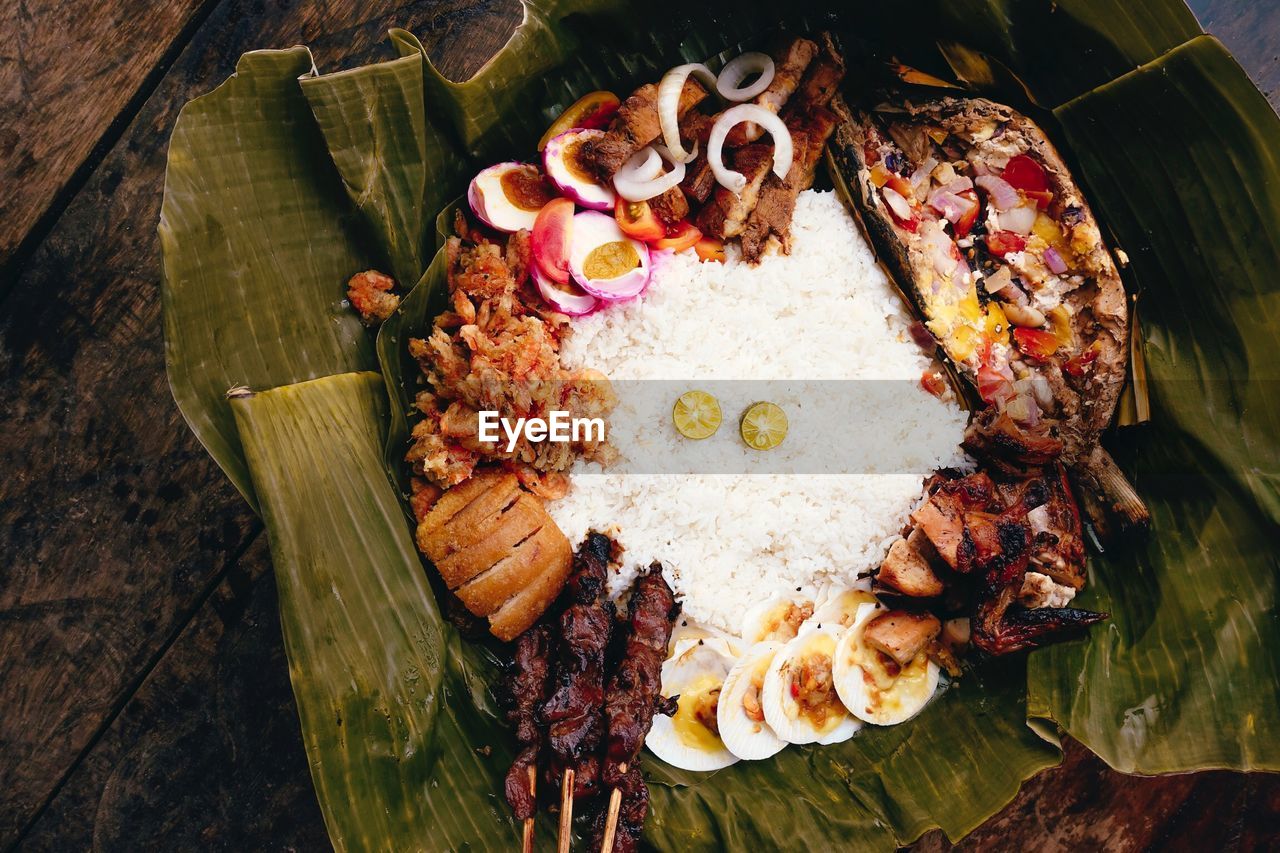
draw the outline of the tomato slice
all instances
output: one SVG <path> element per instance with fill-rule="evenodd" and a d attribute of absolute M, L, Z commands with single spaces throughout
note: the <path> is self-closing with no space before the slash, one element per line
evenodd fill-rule
<path fill-rule="evenodd" d="M 1022 235 L 1006 230 L 1002 230 L 987 235 L 985 241 L 988 249 L 992 255 L 1002 258 L 1011 253 L 1023 251 L 1026 247 L 1026 239 Z"/>
<path fill-rule="evenodd" d="M 726 259 L 725 246 L 723 241 L 709 236 L 703 236 L 694 244 L 694 249 L 701 261 L 724 263 Z"/>
<path fill-rule="evenodd" d="M 587 94 L 566 109 L 548 129 L 538 143 L 537 150 L 542 152 L 551 139 L 573 128 L 599 129 L 604 127 L 610 122 L 620 106 L 620 99 L 609 91 L 596 91 Z"/>
<path fill-rule="evenodd" d="M 934 396 L 940 398 L 944 396 L 947 387 L 946 382 L 939 369 L 933 368 L 925 370 L 921 376 L 920 383 L 922 389 Z"/>
<path fill-rule="evenodd" d="M 1010 379 L 984 362 L 978 369 L 976 378 L 979 395 L 986 403 L 991 404 L 1005 400 L 1013 396 L 1013 387 Z"/>
<path fill-rule="evenodd" d="M 915 197 L 913 188 L 908 180 L 899 175 L 891 174 L 885 182 L 885 185 L 891 188 L 904 197 L 910 204 Z"/>
<path fill-rule="evenodd" d="M 1068 360 L 1063 366 L 1064 371 L 1073 376 L 1078 378 L 1083 376 L 1096 359 L 1100 351 L 1094 346 L 1091 347 Z"/>
<path fill-rule="evenodd" d="M 652 242 L 653 247 L 660 250 L 672 250 L 677 252 L 694 247 L 703 237 L 702 232 L 687 220 L 683 220 L 667 230 L 665 236 Z"/>
<path fill-rule="evenodd" d="M 1012 334 L 1019 350 L 1029 357 L 1039 360 L 1049 359 L 1057 350 L 1060 345 L 1057 336 L 1047 330 L 1017 327 L 1013 330 Z"/>
<path fill-rule="evenodd" d="M 632 238 L 646 242 L 658 240 L 666 236 L 667 229 L 647 202 L 630 202 L 619 197 L 615 204 L 615 219 L 623 233 Z"/>
<path fill-rule="evenodd" d="M 1030 156 L 1023 154 L 1011 158 L 1006 165 L 1001 175 L 1004 180 L 1016 189 L 1021 190 L 1029 194 L 1049 191 L 1049 186 L 1047 176 L 1042 166 Z"/>

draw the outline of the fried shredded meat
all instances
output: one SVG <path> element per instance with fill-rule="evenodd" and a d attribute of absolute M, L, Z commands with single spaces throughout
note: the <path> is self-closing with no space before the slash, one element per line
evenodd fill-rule
<path fill-rule="evenodd" d="M 378 326 L 387 319 L 398 309 L 401 300 L 399 296 L 391 292 L 395 286 L 394 280 L 389 276 L 375 270 L 368 270 L 356 274 L 348 281 L 347 292 L 349 302 L 358 313 L 366 326 Z"/>
<path fill-rule="evenodd" d="M 503 247 L 460 217 L 455 229 L 478 242 L 452 236 L 445 245 L 450 309 L 437 317 L 429 337 L 409 340 L 409 352 L 419 363 L 427 384 L 414 399 L 421 418 L 413 428 L 407 459 L 414 473 L 448 489 L 468 478 L 483 459 L 515 463 L 524 483 L 545 498 L 564 491 L 565 483 L 556 479 L 534 486 L 530 479 L 565 471 L 579 455 L 607 464 L 615 455 L 607 442 L 585 434 L 580 442 L 531 442 L 522 432 L 512 448 L 501 434 L 498 442 L 480 440 L 479 411 L 497 411 L 502 418 L 547 418 L 553 410 L 565 411 L 572 418 L 605 418 L 617 402 L 605 376 L 589 369 L 572 371 L 562 368 L 558 354 L 569 331 L 567 316 L 544 309 L 528 283 L 531 255 L 528 231 L 513 233 Z"/>

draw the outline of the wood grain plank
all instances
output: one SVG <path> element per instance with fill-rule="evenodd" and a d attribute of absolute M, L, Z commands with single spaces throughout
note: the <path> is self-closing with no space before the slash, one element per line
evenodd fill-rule
<path fill-rule="evenodd" d="M 5 175 L 5 190 L 0 195 L 0 269 L 9 260 L 120 115 L 128 107 L 172 48 L 184 41 L 188 30 L 214 0 L 18 0 L 0 5 L 0 85 L 0 175 Z"/>
<path fill-rule="evenodd" d="M 167 139 L 181 105 L 225 80 L 243 50 L 310 43 L 322 68 L 345 67 L 391 56 L 384 34 L 391 24 L 412 25 L 436 41 L 461 19 L 483 20 L 474 4 L 347 0 L 229 0 L 219 5 L 42 243 L 24 264 L 0 317 L 0 405 L 9 416 L 0 450 L 0 552 L 10 557 L 0 595 L 0 799 L 0 849 L 9 845 L 36 815 L 202 602 L 227 566 L 259 530 L 255 520 L 182 422 L 169 393 L 163 365 L 156 233 Z M 490 28 L 449 42 L 495 50 L 503 34 Z"/>

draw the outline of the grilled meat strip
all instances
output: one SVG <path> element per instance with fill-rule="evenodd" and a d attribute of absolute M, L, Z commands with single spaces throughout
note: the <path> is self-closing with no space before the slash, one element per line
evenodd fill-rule
<path fill-rule="evenodd" d="M 547 695 L 553 637 L 550 627 L 541 621 L 516 639 L 513 659 L 505 674 L 505 690 L 508 707 L 507 718 L 514 728 L 517 740 L 523 747 L 505 778 L 505 795 L 517 819 L 524 820 L 536 813 L 537 804 L 531 784 L 530 770 L 535 772 L 543 736 L 538 720 L 538 708 Z"/>
<path fill-rule="evenodd" d="M 840 120 L 832 147 L 833 156 L 880 254 L 915 300 L 943 350 L 974 383 L 985 402 L 1009 413 L 1020 426 L 1017 433 L 1000 425 L 1000 455 L 1020 461 L 1018 441 L 1025 439 L 1027 453 L 1036 456 L 1046 438 L 1062 441 L 1062 457 L 1083 489 L 1099 496 L 1127 525 L 1146 525 L 1148 511 L 1098 440 L 1112 418 L 1125 379 L 1128 351 L 1128 316 L 1125 292 L 1092 212 L 1055 148 L 1036 124 L 1013 109 L 988 100 L 948 97 L 851 112 L 837 97 L 832 105 Z"/>
<path fill-rule="evenodd" d="M 605 702 L 605 716 L 607 724 L 607 742 L 603 776 L 606 786 L 617 787 L 623 778 L 622 764 L 633 768 L 651 726 L 661 686 L 661 670 L 679 606 L 670 587 L 663 577 L 661 565 L 655 562 L 637 582 L 630 597 L 627 634 L 616 669 L 609 681 Z"/>
<path fill-rule="evenodd" d="M 697 217 L 696 224 L 702 232 L 722 240 L 740 235 L 746 226 L 747 218 L 755 207 L 761 188 L 770 172 L 773 162 L 773 148 L 772 144 L 752 143 L 737 149 L 732 156 L 732 168 L 747 177 L 747 184 L 739 195 L 721 186 L 717 186 L 710 201 L 702 208 Z"/>
<path fill-rule="evenodd" d="M 591 531 L 575 556 L 573 571 L 564 588 L 556 648 L 557 653 L 550 694 L 539 711 L 539 719 L 547 728 L 547 746 L 555 772 L 574 766 L 576 783 L 585 795 L 595 792 L 586 790 L 587 782 L 598 778 L 598 768 L 585 766 L 595 762 L 605 729 L 603 717 L 605 656 L 610 643 L 614 620 L 614 608 L 605 595 L 608 564 L 613 551 L 613 543 L 607 536 Z"/>
<path fill-rule="evenodd" d="M 798 194 L 812 185 L 817 163 L 837 123 L 836 115 L 827 108 L 845 72 L 845 66 L 829 35 L 824 33 L 822 55 L 810 64 L 794 96 L 783 112 L 783 118 L 791 132 L 794 152 L 793 165 L 784 179 L 768 174 L 741 237 L 743 256 L 749 263 L 756 263 L 775 243 L 785 254 L 790 252 L 790 226 Z"/>
<path fill-rule="evenodd" d="M 645 83 L 623 102 L 604 136 L 585 143 L 582 150 L 583 160 L 602 181 L 610 181 L 613 176 L 632 155 L 661 136 L 661 129 L 657 107 L 658 85 Z M 709 94 L 697 81 L 689 79 L 685 83 L 679 98 L 678 115 L 682 116 L 706 98 Z"/>
<path fill-rule="evenodd" d="M 777 115 L 800 85 L 803 75 L 819 51 L 818 45 L 806 38 L 796 37 L 785 43 L 773 53 L 775 69 L 774 77 L 767 88 L 753 99 L 753 103 Z M 763 128 L 753 122 L 746 122 L 731 129 L 725 143 L 730 147 L 735 148 L 756 141 L 764 134 Z"/>
<path fill-rule="evenodd" d="M 639 849 L 639 841 L 649 804 L 649 793 L 640 770 L 637 766 L 629 769 L 615 786 L 621 793 L 620 806 L 612 853 L 632 853 Z M 593 838 L 592 849 L 602 850 L 607 811 L 601 809 L 593 822 Z"/>

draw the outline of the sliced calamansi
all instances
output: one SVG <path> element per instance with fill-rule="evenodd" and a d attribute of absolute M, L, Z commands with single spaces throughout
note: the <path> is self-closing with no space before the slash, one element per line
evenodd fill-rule
<path fill-rule="evenodd" d="M 880 605 L 868 603 L 861 606 L 852 627 L 845 631 L 836 647 L 833 662 L 833 677 L 836 690 L 842 702 L 857 719 L 877 725 L 891 725 L 903 722 L 919 713 L 936 692 L 940 677 L 939 667 L 922 651 L 905 666 L 899 668 L 893 660 L 863 643 L 863 635 L 869 622 L 886 612 Z"/>
<path fill-rule="evenodd" d="M 685 437 L 698 440 L 708 438 L 717 431 L 722 421 L 722 412 L 718 401 L 712 394 L 699 390 L 692 390 L 684 393 L 677 400 L 673 408 L 672 416 L 675 427 Z"/>
<path fill-rule="evenodd" d="M 771 662 L 764 681 L 761 702 L 766 721 L 778 737 L 790 743 L 803 744 L 807 743 L 832 744 L 847 740 L 861 727 L 861 723 L 850 715 L 838 697 L 833 685 L 832 664 L 837 645 L 837 631 L 824 628 L 802 633 L 779 649 Z"/>
<path fill-rule="evenodd" d="M 656 714 L 645 745 L 659 758 L 671 765 L 690 771 L 708 771 L 720 769 L 736 762 L 738 758 L 725 747 L 718 730 L 718 704 L 724 681 L 734 663 L 730 644 L 718 638 L 702 640 L 689 639 L 681 641 L 674 655 L 664 662 L 661 673 L 663 697 L 678 696 L 676 714 L 672 717 Z"/>
<path fill-rule="evenodd" d="M 782 409 L 774 403 L 763 401 L 752 404 L 743 415 L 740 424 L 740 433 L 745 443 L 751 448 L 763 451 L 775 448 L 781 444 L 787 435 L 788 427 L 788 420 Z"/>

